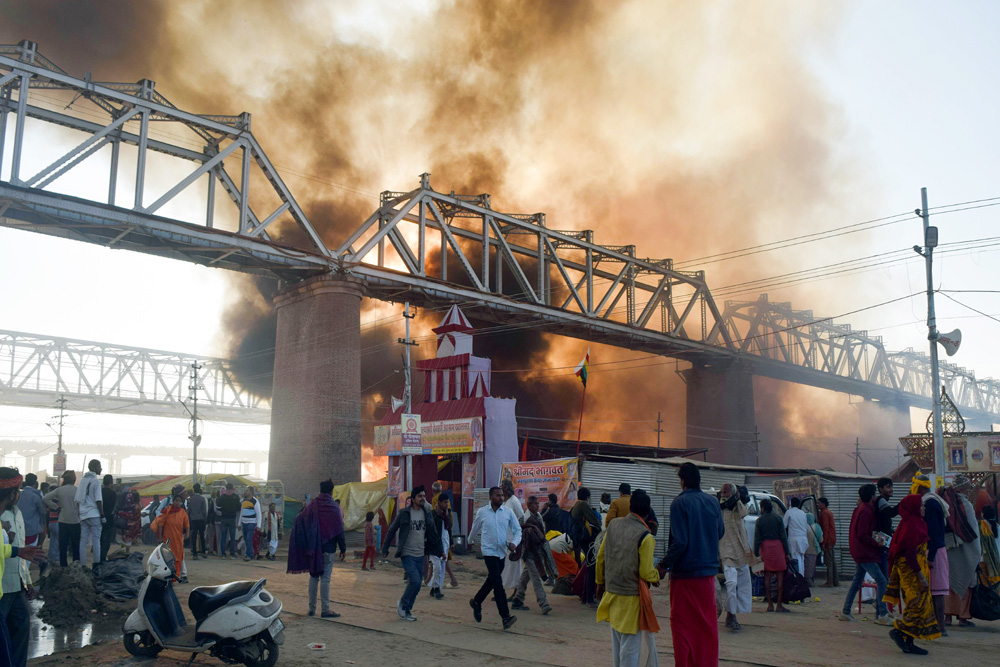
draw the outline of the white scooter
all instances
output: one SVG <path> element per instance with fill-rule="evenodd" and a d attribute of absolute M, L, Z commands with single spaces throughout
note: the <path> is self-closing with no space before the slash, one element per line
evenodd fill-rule
<path fill-rule="evenodd" d="M 283 624 L 278 617 L 282 609 L 281 602 L 263 588 L 267 580 L 233 582 L 215 587 L 197 587 L 189 594 L 188 605 L 195 619 L 195 626 L 188 626 L 172 585 L 176 577 L 174 555 L 168 548 L 169 542 L 154 548 L 145 566 L 147 576 L 140 589 L 137 608 L 126 620 L 123 627 L 123 643 L 129 653 L 138 657 L 154 657 L 164 648 L 191 653 L 190 664 L 198 654 L 206 652 L 228 664 L 243 664 L 249 667 L 273 667 L 278 659 L 279 647 L 284 641 Z"/>

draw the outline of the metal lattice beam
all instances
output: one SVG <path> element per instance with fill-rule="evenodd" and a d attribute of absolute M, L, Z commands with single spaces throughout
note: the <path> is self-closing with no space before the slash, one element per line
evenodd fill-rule
<path fill-rule="evenodd" d="M 176 108 L 145 78 L 136 83 L 100 83 L 71 76 L 40 54 L 33 42 L 0 47 L 0 159 L 7 134 L 12 134 L 10 178 L 0 182 L 0 225 L 293 281 L 321 273 L 347 274 L 363 280 L 373 298 L 431 306 L 460 302 L 468 315 L 490 322 L 513 324 L 708 365 L 739 360 L 757 374 L 901 404 L 927 406 L 932 395 L 926 358 L 912 352 L 888 353 L 878 338 L 766 299 L 727 303 L 723 311 L 715 304 L 704 273 L 677 271 L 670 259 L 641 259 L 634 245 L 598 245 L 591 230 L 562 231 L 549 228 L 543 213 L 523 214 L 494 211 L 490 196 L 436 192 L 425 173 L 414 191 L 383 191 L 377 210 L 333 250 L 326 247 L 251 132 L 250 115 L 199 115 Z M 942 363 L 942 377 L 966 416 L 1000 417 L 1000 382 L 976 379 L 971 371 Z M 82 134 L 76 146 L 34 174 L 22 174 L 22 158 L 38 140 L 25 130 L 28 120 L 69 128 Z M 107 197 L 75 198 L 53 188 L 97 151 L 111 151 Z M 145 162 L 150 151 L 190 163 L 185 176 L 163 186 L 158 196 L 147 196 Z M 161 215 L 164 208 L 199 180 L 208 182 L 203 220 L 184 222 Z M 132 207 L 119 204 L 118 149 L 123 145 L 137 148 Z M 220 185 L 230 201 L 231 229 L 221 229 L 214 217 L 216 187 Z M 49 108 L 37 99 L 38 91 L 59 91 L 75 97 L 67 107 Z M 295 228 L 305 248 L 275 242 L 268 230 Z M 149 123 L 173 126 L 176 132 L 150 136 Z M 130 368 L 121 382 L 134 382 Z M 266 184 L 250 192 L 251 182 Z M 230 171 L 227 158 L 240 165 Z"/>
<path fill-rule="evenodd" d="M 200 365 L 199 416 L 209 420 L 266 424 L 270 422 L 270 408 L 267 401 L 251 394 L 239 386 L 228 360 L 80 340 L 54 337 L 11 331 L 0 331 L 0 404 L 50 408 L 62 394 L 76 410 L 188 418 L 189 413 L 183 402 L 188 402 L 191 364 L 197 361 Z"/>

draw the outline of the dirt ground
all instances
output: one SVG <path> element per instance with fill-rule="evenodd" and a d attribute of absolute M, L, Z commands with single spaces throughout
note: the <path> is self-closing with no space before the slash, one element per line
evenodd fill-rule
<path fill-rule="evenodd" d="M 594 612 L 572 597 L 550 596 L 553 613 L 541 616 L 529 586 L 527 603 L 531 610 L 516 612 L 518 620 L 511 630 L 503 633 L 495 607 L 487 601 L 482 624 L 474 623 L 468 602 L 485 576 L 485 565 L 470 555 L 453 560 L 461 588 L 444 590 L 446 597 L 438 602 L 422 590 L 414 609 L 418 623 L 403 623 L 395 613 L 395 603 L 402 591 L 402 569 L 391 563 L 374 572 L 362 572 L 358 560 L 335 565 L 331 586 L 333 609 L 343 615 L 334 621 L 307 617 L 307 575 L 287 575 L 279 552 L 279 561 L 238 562 L 213 559 L 188 562 L 191 584 L 176 586 L 183 607 L 190 589 L 198 585 L 214 585 L 241 578 L 268 578 L 267 588 L 283 602 L 286 632 L 278 663 L 282 665 L 437 665 L 458 663 L 497 665 L 610 665 L 610 632 L 607 624 L 596 624 Z M 813 592 L 820 600 L 791 606 L 794 613 L 783 615 L 764 613 L 764 603 L 755 602 L 752 614 L 740 618 L 744 631 L 734 635 L 720 625 L 721 665 L 909 665 L 920 659 L 901 654 L 887 635 L 888 629 L 860 619 L 873 618 L 870 605 L 854 624 L 837 621 L 847 586 L 836 589 L 815 588 Z M 1000 623 L 981 623 L 974 629 L 951 629 L 951 636 L 925 645 L 936 664 L 988 664 L 1000 640 Z M 189 656 L 165 650 L 157 660 L 140 660 L 127 655 L 120 641 L 63 652 L 29 661 L 34 667 L 78 664 L 100 666 L 185 664 Z M 654 607 L 662 628 L 656 640 L 660 664 L 673 664 L 666 585 L 654 590 Z M 222 664 L 208 656 L 199 656 L 194 665 Z M 309 644 L 326 643 L 324 651 L 311 650 Z"/>

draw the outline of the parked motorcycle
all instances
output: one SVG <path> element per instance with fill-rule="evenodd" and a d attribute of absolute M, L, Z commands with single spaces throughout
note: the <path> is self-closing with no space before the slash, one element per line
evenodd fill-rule
<path fill-rule="evenodd" d="M 228 664 L 243 664 L 249 667 L 272 667 L 277 663 L 280 645 L 284 642 L 283 624 L 279 618 L 283 604 L 263 588 L 267 580 L 233 582 L 216 587 L 196 587 L 191 592 L 187 603 L 196 623 L 192 626 L 188 625 L 172 585 L 177 578 L 174 555 L 168 548 L 169 542 L 154 548 L 145 565 L 146 578 L 140 588 L 137 608 L 126 620 L 123 627 L 123 643 L 129 653 L 138 657 L 153 657 L 165 648 L 195 654 L 206 652 Z"/>

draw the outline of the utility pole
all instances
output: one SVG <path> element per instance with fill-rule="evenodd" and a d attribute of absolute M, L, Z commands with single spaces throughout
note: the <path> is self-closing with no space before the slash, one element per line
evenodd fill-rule
<path fill-rule="evenodd" d="M 665 431 L 661 427 L 662 420 L 660 411 L 658 411 L 657 422 L 657 428 L 654 429 L 657 435 L 657 450 L 659 450 L 661 442 L 660 443 L 661 434 Z"/>
<path fill-rule="evenodd" d="M 405 377 L 405 382 L 404 399 L 406 406 L 406 414 L 412 413 L 411 370 L 410 348 L 418 343 L 410 339 L 410 320 L 417 316 L 410 313 L 410 306 L 408 300 L 404 305 L 404 311 L 403 315 L 405 322 L 405 338 L 399 338 L 398 343 L 405 345 L 405 365 L 404 369 Z M 406 489 L 412 489 L 412 455 L 404 455 L 406 467 L 404 480 Z"/>
<path fill-rule="evenodd" d="M 930 360 L 932 375 L 933 420 L 933 434 L 935 465 L 934 472 L 942 484 L 944 477 L 944 453 L 942 427 L 941 386 L 939 372 L 937 343 L 939 336 L 936 324 L 932 267 L 932 258 L 933 250 L 938 244 L 938 229 L 929 225 L 929 214 L 927 188 L 921 188 L 921 208 L 915 212 L 922 218 L 924 235 L 924 246 L 913 246 L 913 250 L 925 258 L 926 279 L 928 340 L 930 347 Z"/>
<path fill-rule="evenodd" d="M 759 437 L 759 429 L 755 423 L 754 439 L 755 461 L 755 467 L 759 467 L 759 446 L 760 442 Z"/>
<path fill-rule="evenodd" d="M 64 407 L 67 400 L 63 394 L 60 394 L 60 398 L 56 401 L 59 405 L 59 424 L 57 448 L 57 454 L 61 456 L 64 454 L 63 447 L 63 436 L 64 414 Z"/>
<path fill-rule="evenodd" d="M 195 361 L 191 366 L 191 383 L 188 388 L 191 392 L 192 404 L 191 433 L 188 438 L 192 440 L 193 446 L 192 473 L 193 485 L 198 483 L 197 460 L 197 450 L 202 437 L 198 434 L 198 424 L 197 409 L 198 391 L 200 387 L 199 383 L 198 370 L 203 367 Z"/>
<path fill-rule="evenodd" d="M 859 438 L 856 437 L 855 458 L 855 473 L 858 474 L 859 472 L 860 450 L 859 442 Z"/>

